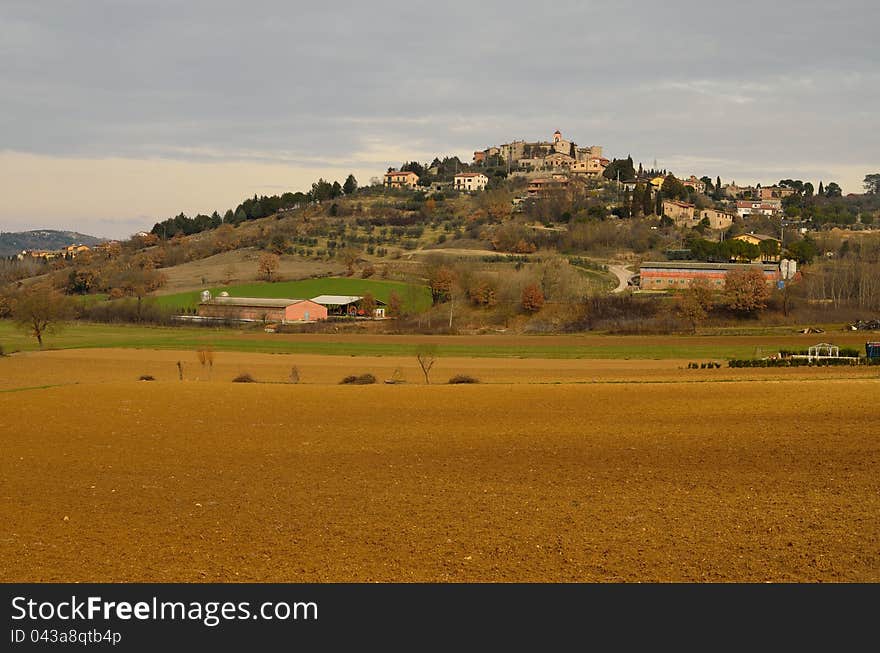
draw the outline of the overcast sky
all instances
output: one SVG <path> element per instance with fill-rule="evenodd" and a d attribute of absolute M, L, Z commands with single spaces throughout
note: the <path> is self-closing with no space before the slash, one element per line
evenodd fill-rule
<path fill-rule="evenodd" d="M 67 228 L 104 236 L 124 236 L 184 210 L 189 215 L 234 207 L 244 196 L 306 189 L 317 176 L 341 180 L 352 171 L 362 184 L 407 160 L 454 153 L 469 160 L 474 150 L 513 139 L 549 139 L 556 128 L 580 145 L 601 144 L 609 157 L 626 156 L 685 175 L 719 175 L 726 181 L 770 183 L 786 177 L 839 182 L 846 192 L 860 192 L 863 175 L 880 170 L 880 4 L 877 0 L 713 2 L 709 0 L 528 2 L 384 2 L 249 2 L 134 0 L 60 2 L 2 0 L 0 16 L 0 230 Z"/>

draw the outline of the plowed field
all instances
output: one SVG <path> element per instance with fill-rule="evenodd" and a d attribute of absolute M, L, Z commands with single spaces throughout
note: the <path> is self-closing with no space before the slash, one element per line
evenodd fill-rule
<path fill-rule="evenodd" d="M 342 375 L 370 370 L 375 361 L 326 356 L 320 378 L 321 357 L 297 358 L 305 383 L 282 384 L 291 362 L 281 356 L 219 355 L 210 381 L 176 380 L 176 352 L 88 352 L 21 355 L 0 362 L 0 581 L 880 581 L 880 420 L 876 410 L 880 381 L 843 370 L 681 370 L 675 361 L 576 361 L 471 361 L 472 369 L 443 358 L 438 381 L 463 370 L 496 382 L 470 386 L 416 385 L 418 371 L 407 361 L 408 385 L 336 386 Z M 275 383 L 231 384 L 230 375 L 246 367 L 257 378 Z M 137 382 L 137 374 L 153 372 L 158 382 Z M 390 372 L 396 362 L 384 359 L 376 374 Z M 189 367 L 201 373 L 190 351 Z"/>

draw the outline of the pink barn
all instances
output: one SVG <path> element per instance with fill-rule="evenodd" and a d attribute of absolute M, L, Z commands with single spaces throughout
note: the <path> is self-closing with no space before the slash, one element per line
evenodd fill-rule
<path fill-rule="evenodd" d="M 238 297 L 219 296 L 205 299 L 198 305 L 198 315 L 205 318 L 244 321 L 269 322 L 281 323 L 326 320 L 328 312 L 326 307 L 307 299 L 242 298 Z"/>

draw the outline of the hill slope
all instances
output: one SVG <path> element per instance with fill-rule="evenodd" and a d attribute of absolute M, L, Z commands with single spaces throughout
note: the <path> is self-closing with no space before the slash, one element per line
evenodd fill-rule
<path fill-rule="evenodd" d="M 0 233 L 0 256 L 10 256 L 28 249 L 35 249 L 56 250 L 72 244 L 84 244 L 91 247 L 105 241 L 105 239 L 70 231 L 47 230 L 34 230 L 23 232 L 10 232 Z"/>

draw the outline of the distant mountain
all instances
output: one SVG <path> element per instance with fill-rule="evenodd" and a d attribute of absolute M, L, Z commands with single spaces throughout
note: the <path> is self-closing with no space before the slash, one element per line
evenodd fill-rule
<path fill-rule="evenodd" d="M 10 256 L 25 250 L 34 249 L 57 250 L 72 244 L 84 244 L 91 247 L 105 241 L 105 239 L 70 231 L 44 230 L 34 230 L 23 232 L 0 232 L 0 256 Z"/>

